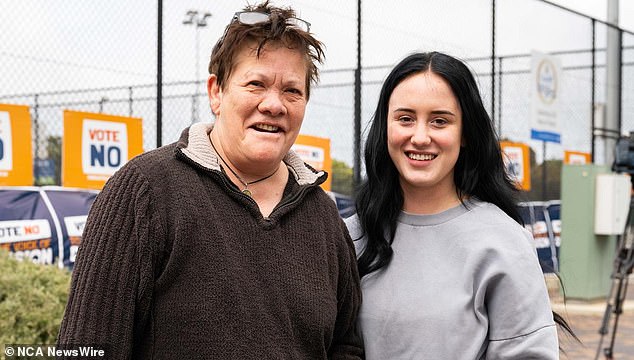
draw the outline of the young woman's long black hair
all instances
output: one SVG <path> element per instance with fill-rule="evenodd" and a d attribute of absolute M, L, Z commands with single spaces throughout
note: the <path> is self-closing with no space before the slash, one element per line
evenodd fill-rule
<path fill-rule="evenodd" d="M 387 147 L 387 117 L 389 99 L 395 87 L 411 75 L 429 71 L 438 75 L 447 81 L 459 103 L 462 114 L 462 135 L 466 145 L 460 152 L 454 170 L 454 179 L 459 199 L 469 196 L 475 196 L 482 200 L 495 204 L 512 218 L 521 223 L 521 219 L 515 205 L 515 194 L 517 190 L 505 171 L 500 148 L 492 123 L 485 109 L 475 80 L 471 72 L 463 62 L 448 55 L 436 52 L 412 54 L 397 64 L 388 76 L 383 85 L 365 146 L 365 161 L 367 178 L 357 192 L 356 209 L 362 227 L 367 237 L 367 244 L 359 259 L 359 272 L 362 277 L 389 264 L 392 254 L 391 244 L 396 230 L 397 219 L 403 205 L 403 195 L 399 181 L 399 174 L 389 155 Z"/>
<path fill-rule="evenodd" d="M 390 73 L 383 84 L 366 142 L 364 152 L 367 178 L 358 190 L 356 201 L 356 210 L 367 242 L 358 260 L 359 273 L 361 277 L 387 266 L 390 262 L 393 253 L 391 246 L 396 230 L 398 217 L 403 206 L 404 199 L 399 180 L 399 174 L 389 155 L 387 145 L 387 124 L 389 99 L 396 86 L 411 75 L 429 71 L 440 76 L 448 83 L 460 106 L 462 114 L 462 134 L 465 146 L 461 150 L 454 169 L 454 177 L 458 198 L 462 200 L 467 196 L 473 196 L 497 206 L 518 223 L 523 224 L 516 206 L 517 189 L 505 170 L 500 146 L 490 118 L 483 104 L 475 78 L 467 66 L 460 60 L 439 52 L 414 53 L 401 61 Z M 555 321 L 574 336 L 569 326 L 561 316 L 553 312 Z"/>

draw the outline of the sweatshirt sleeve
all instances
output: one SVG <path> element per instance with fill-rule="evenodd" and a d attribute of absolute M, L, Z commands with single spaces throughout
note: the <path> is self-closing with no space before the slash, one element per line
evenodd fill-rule
<path fill-rule="evenodd" d="M 128 359 L 133 356 L 135 337 L 141 331 L 149 313 L 152 290 L 152 257 L 148 239 L 151 221 L 149 192 L 147 182 L 136 170 L 130 162 L 110 179 L 91 207 L 73 271 L 70 294 L 58 337 L 58 346 L 63 348 L 68 345 L 96 345 L 105 346 L 106 357 L 110 359 Z"/>
<path fill-rule="evenodd" d="M 361 302 L 361 291 L 354 247 L 343 221 L 339 218 L 339 226 L 341 234 L 341 264 L 339 268 L 340 274 L 340 284 L 338 292 L 338 312 L 332 346 L 329 352 L 329 358 L 334 360 L 363 359 L 364 353 L 362 340 L 357 328 L 357 317 Z"/>
<path fill-rule="evenodd" d="M 487 262 L 498 264 L 490 274 L 486 297 L 486 306 L 488 310 L 489 324 L 489 343 L 486 359 L 559 359 L 558 338 L 546 286 L 536 253 L 530 242 L 530 235 L 523 229 L 521 234 L 509 234 L 508 240 L 509 246 L 504 251 L 497 254 L 491 253 Z"/>

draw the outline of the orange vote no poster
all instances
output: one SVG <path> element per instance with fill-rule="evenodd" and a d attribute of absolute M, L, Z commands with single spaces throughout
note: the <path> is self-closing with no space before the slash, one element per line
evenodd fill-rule
<path fill-rule="evenodd" d="M 32 149 L 31 120 L 28 106 L 18 105 L 0 104 L 0 185 L 11 186 L 29 186 L 33 185 L 33 160 Z"/>
<path fill-rule="evenodd" d="M 332 162 L 330 154 L 330 139 L 307 135 L 302 135 L 300 134 L 296 140 L 292 148 L 302 160 L 317 170 L 325 170 L 328 174 L 328 180 L 320 186 L 326 191 L 330 191 L 332 182 Z"/>
<path fill-rule="evenodd" d="M 576 165 L 591 164 L 591 154 L 583 152 L 576 151 L 572 151 L 564 150 L 564 164 Z"/>
<path fill-rule="evenodd" d="M 531 187 L 529 152 L 529 145 L 522 143 L 518 143 L 506 141 L 501 141 L 500 144 L 503 154 L 505 166 L 508 174 L 514 179 L 521 190 L 530 191 Z"/>
<path fill-rule="evenodd" d="M 62 186 L 80 188 L 101 189 L 110 176 L 114 173 L 130 159 L 143 152 L 142 143 L 142 119 L 109 115 L 65 110 L 64 115 L 64 137 L 62 153 Z"/>

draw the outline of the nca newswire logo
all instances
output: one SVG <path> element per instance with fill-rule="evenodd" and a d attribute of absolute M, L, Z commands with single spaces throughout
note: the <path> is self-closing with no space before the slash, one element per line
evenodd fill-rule
<path fill-rule="evenodd" d="M 107 357 L 107 350 L 105 346 L 90 345 L 86 346 L 82 345 L 52 345 L 30 344 L 6 344 L 4 350 L 6 359 L 22 359 L 26 358 L 33 359 L 53 359 L 60 358 L 97 359 L 102 359 Z"/>

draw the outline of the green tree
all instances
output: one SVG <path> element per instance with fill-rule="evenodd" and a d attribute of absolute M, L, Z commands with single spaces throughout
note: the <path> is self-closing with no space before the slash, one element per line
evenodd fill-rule
<path fill-rule="evenodd" d="M 544 162 L 531 168 L 531 190 L 528 194 L 528 199 L 532 201 L 538 201 L 557 200 L 561 198 L 561 180 L 562 160 L 556 160 L 547 160 Z M 545 184 L 543 179 L 544 167 L 546 170 L 546 179 Z"/>
<path fill-rule="evenodd" d="M 54 175 L 52 177 L 48 176 L 39 176 L 35 180 L 36 185 L 61 185 L 61 168 L 62 146 L 62 140 L 60 136 L 48 136 L 46 140 L 46 149 L 48 156 L 47 160 L 51 160 L 53 164 L 54 171 Z"/>
<path fill-rule="evenodd" d="M 49 136 L 47 139 L 47 145 L 46 147 L 48 155 L 48 158 L 52 160 L 54 164 L 55 173 L 54 178 L 54 183 L 57 185 L 61 185 L 61 169 L 62 147 L 62 141 L 61 137 L 57 136 Z"/>
<path fill-rule="evenodd" d="M 353 192 L 353 169 L 344 162 L 332 158 L 332 191 L 345 195 L 352 196 Z"/>

